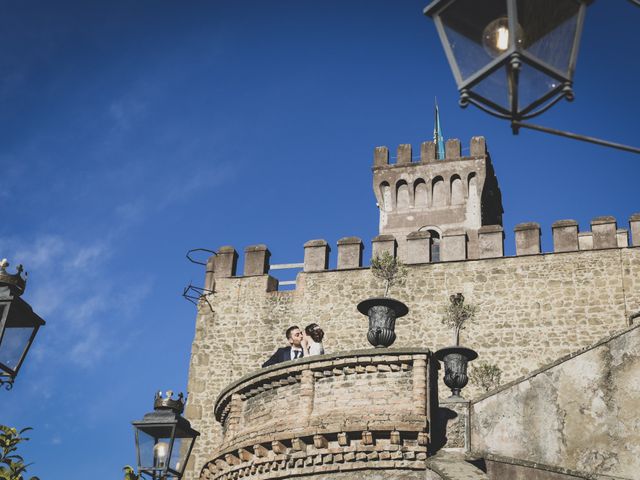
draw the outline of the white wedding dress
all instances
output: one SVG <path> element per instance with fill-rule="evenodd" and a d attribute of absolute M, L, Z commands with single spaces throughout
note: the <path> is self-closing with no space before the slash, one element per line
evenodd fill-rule
<path fill-rule="evenodd" d="M 320 355 L 324 354 L 324 350 L 323 345 L 322 343 L 318 343 L 314 342 L 309 344 L 308 350 L 308 354 L 309 356 L 316 355 Z"/>

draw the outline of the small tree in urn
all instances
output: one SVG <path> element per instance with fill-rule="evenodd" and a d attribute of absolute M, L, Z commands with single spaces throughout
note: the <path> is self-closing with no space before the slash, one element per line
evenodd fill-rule
<path fill-rule="evenodd" d="M 408 314 L 408 307 L 403 303 L 388 296 L 391 286 L 403 283 L 407 273 L 406 268 L 403 263 L 388 252 L 385 252 L 371 260 L 371 271 L 374 277 L 383 280 L 385 289 L 383 297 L 373 297 L 359 303 L 357 307 L 360 312 L 368 317 L 369 323 L 367 338 L 371 345 L 377 348 L 389 347 L 396 340 L 395 325 L 396 319 Z"/>
<path fill-rule="evenodd" d="M 454 345 L 460 345 L 460 331 L 464 329 L 467 322 L 472 321 L 475 316 L 476 308 L 474 305 L 464 304 L 464 297 L 462 293 L 458 293 L 450 296 L 450 303 L 447 307 L 444 317 L 442 319 L 443 324 L 453 329 L 453 333 Z"/>
<path fill-rule="evenodd" d="M 444 363 L 445 368 L 444 381 L 447 386 L 451 389 L 452 393 L 451 398 L 461 398 L 460 393 L 462 389 L 467 385 L 469 379 L 467 373 L 467 368 L 468 362 L 477 358 L 477 353 L 472 349 L 460 346 L 460 331 L 464 328 L 466 323 L 475 317 L 476 307 L 472 305 L 465 305 L 463 293 L 457 293 L 450 296 L 450 301 L 442 321 L 443 324 L 453 329 L 454 342 L 454 346 L 443 348 L 439 350 L 435 353 L 436 358 Z"/>
<path fill-rule="evenodd" d="M 407 273 L 406 267 L 399 259 L 392 256 L 389 252 L 385 251 L 380 255 L 373 257 L 371 261 L 371 270 L 374 277 L 383 280 L 385 289 L 383 296 L 387 297 L 391 287 L 395 285 L 402 284 L 405 280 Z"/>

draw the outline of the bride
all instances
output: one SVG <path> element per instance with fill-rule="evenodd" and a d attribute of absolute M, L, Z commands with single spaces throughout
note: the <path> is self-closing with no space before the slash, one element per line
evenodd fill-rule
<path fill-rule="evenodd" d="M 317 355 L 325 354 L 322 342 L 324 336 L 324 332 L 319 325 L 315 323 L 312 323 L 305 327 L 302 344 L 304 351 L 304 356 Z"/>

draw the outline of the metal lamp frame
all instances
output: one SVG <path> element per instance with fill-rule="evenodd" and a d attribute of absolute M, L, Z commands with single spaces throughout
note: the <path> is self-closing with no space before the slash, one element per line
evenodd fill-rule
<path fill-rule="evenodd" d="M 466 79 L 462 75 L 450 43 L 440 13 L 458 0 L 436 0 L 424 9 L 424 14 L 431 17 L 436 25 L 438 33 L 460 93 L 460 106 L 464 108 L 471 104 L 496 117 L 516 121 L 532 118 L 543 113 L 563 98 L 572 101 L 574 97 L 572 86 L 572 80 L 576 65 L 581 34 L 587 7 L 594 0 L 575 0 L 579 5 L 576 28 L 566 73 L 535 57 L 518 45 L 516 35 L 510 35 L 508 49 L 498 57 Z M 520 106 L 519 91 L 519 71 L 524 63 L 558 81 L 557 86 L 529 105 Z M 506 67 L 509 77 L 509 110 L 474 91 L 474 87 L 502 67 Z M 518 18 L 517 0 L 504 0 L 507 8 L 507 15 L 510 31 L 515 32 Z"/>
<path fill-rule="evenodd" d="M 190 456 L 196 440 L 200 433 L 192 428 L 188 420 L 175 411 L 170 409 L 157 409 L 144 415 L 143 420 L 132 422 L 135 432 L 136 454 L 138 469 L 138 474 L 146 476 L 154 480 L 163 480 L 169 478 L 174 478 L 178 479 L 182 478 L 188 460 Z M 161 437 L 169 439 L 169 448 L 166 465 L 160 468 L 151 467 L 143 465 L 141 461 L 140 442 L 140 431 L 144 431 L 149 429 L 164 429 L 171 434 Z M 186 433 L 186 437 L 177 437 L 180 438 L 186 438 L 190 441 L 187 453 L 184 458 L 184 464 L 179 471 L 171 468 L 171 460 L 176 438 L 176 434 L 179 430 Z M 151 435 L 157 443 L 158 437 Z"/>
<path fill-rule="evenodd" d="M 5 335 L 10 317 L 18 316 L 24 322 L 26 327 L 32 328 L 31 334 L 22 351 L 21 356 L 14 369 L 4 363 L 0 362 L 0 386 L 4 386 L 6 390 L 12 390 L 15 379 L 23 363 L 40 327 L 45 325 L 45 321 L 33 311 L 30 305 L 7 287 L 5 287 L 9 293 L 7 297 L 0 299 L 0 307 L 1 311 L 0 324 L 0 348 L 5 339 Z"/>
<path fill-rule="evenodd" d="M 640 148 L 524 122 L 522 121 L 536 117 L 547 111 L 561 100 L 574 101 L 573 85 L 573 79 L 586 12 L 586 8 L 595 0 L 574 0 L 580 4 L 567 73 L 562 72 L 531 54 L 517 45 L 516 35 L 510 35 L 508 49 L 498 57 L 473 74 L 468 78 L 464 79 L 450 44 L 440 15 L 449 6 L 458 0 L 435 0 L 424 9 L 423 13 L 433 19 L 460 94 L 459 103 L 462 108 L 466 108 L 470 104 L 493 116 L 510 121 L 513 134 L 518 134 L 521 127 L 639 154 Z M 539 98 L 523 108 L 519 100 L 519 73 L 524 63 L 556 80 L 558 85 Z M 507 69 L 509 94 L 509 109 L 505 108 L 476 92 L 474 88 L 492 74 L 503 67 Z M 515 33 L 517 26 L 517 0 L 503 0 L 506 2 L 509 30 Z M 640 6 L 640 0 L 630 0 L 635 6 Z"/>

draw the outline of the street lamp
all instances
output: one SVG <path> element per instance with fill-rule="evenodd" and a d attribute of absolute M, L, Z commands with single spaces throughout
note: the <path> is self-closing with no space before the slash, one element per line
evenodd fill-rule
<path fill-rule="evenodd" d="M 522 122 L 540 115 L 564 98 L 570 102 L 575 98 L 572 85 L 586 9 L 594 0 L 435 0 L 424 9 L 424 14 L 433 19 L 455 78 L 460 95 L 459 104 L 464 108 L 471 104 L 494 116 L 511 121 L 513 133 L 517 134 L 520 128 L 529 128 L 637 153 L 640 149 L 602 140 Z"/>
<path fill-rule="evenodd" d="M 29 304 L 19 297 L 24 293 L 26 286 L 26 275 L 22 276 L 23 269 L 22 265 L 18 265 L 16 274 L 9 274 L 6 269 L 10 264 L 3 258 L 0 262 L 0 386 L 4 385 L 7 390 L 11 389 L 16 376 L 40 327 L 46 322 L 34 312 Z"/>
<path fill-rule="evenodd" d="M 135 435 L 138 469 L 139 475 L 145 475 L 155 480 L 162 480 L 171 478 L 180 479 L 183 475 L 187 461 L 199 432 L 191 428 L 190 422 L 181 416 L 184 409 L 183 395 L 179 394 L 178 399 L 173 399 L 173 391 L 167 391 L 164 399 L 159 391 L 154 400 L 154 411 L 144 415 L 143 419 L 132 423 L 135 430 Z"/>

